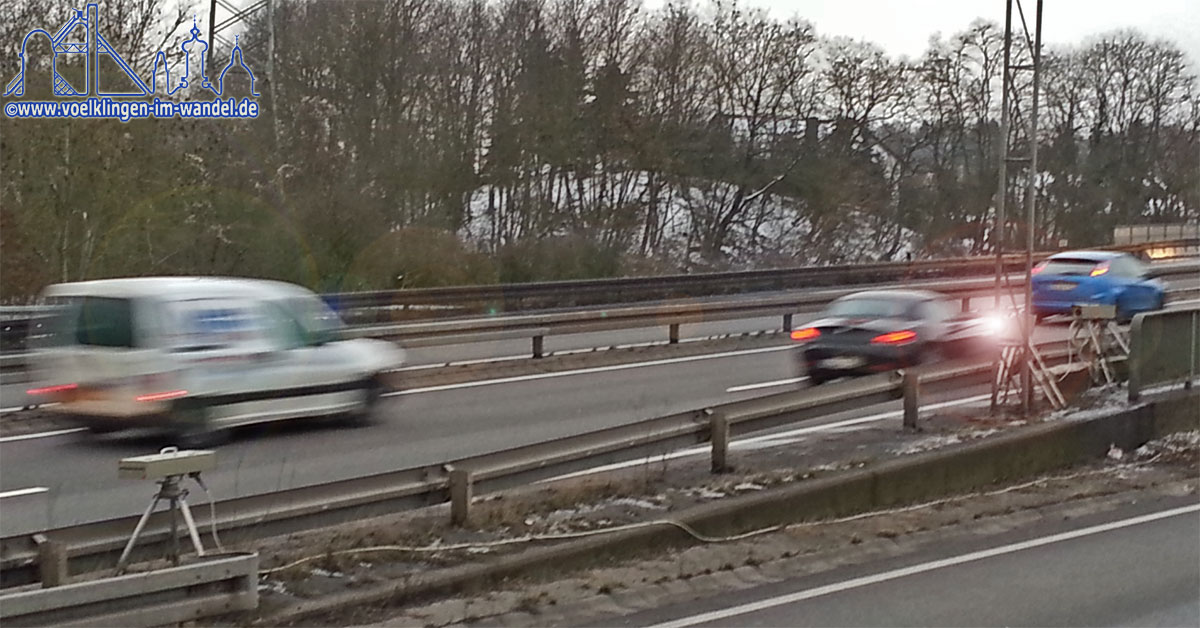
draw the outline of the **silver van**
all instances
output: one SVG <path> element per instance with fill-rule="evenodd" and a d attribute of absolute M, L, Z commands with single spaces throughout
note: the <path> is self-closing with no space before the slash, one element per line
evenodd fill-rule
<path fill-rule="evenodd" d="M 355 422 L 366 422 L 387 386 L 385 374 L 401 366 L 403 350 L 383 340 L 340 338 L 341 320 L 318 296 L 300 286 L 274 281 L 222 278 L 148 277 L 55 284 L 45 289 L 42 296 L 54 313 L 42 332 L 29 336 L 31 373 L 35 383 L 28 393 L 43 399 L 48 411 L 60 413 L 98 433 L 151 424 L 170 428 L 184 446 L 211 444 L 233 426 L 338 413 Z"/>

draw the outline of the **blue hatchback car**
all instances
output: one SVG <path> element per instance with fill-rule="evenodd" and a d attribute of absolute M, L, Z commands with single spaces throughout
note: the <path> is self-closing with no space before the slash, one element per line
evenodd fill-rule
<path fill-rule="evenodd" d="M 1139 312 L 1158 310 L 1164 306 L 1165 289 L 1162 281 L 1151 276 L 1148 266 L 1129 254 L 1105 251 L 1073 251 L 1055 254 L 1033 268 L 1032 286 L 1033 312 L 1038 320 L 1054 314 L 1070 314 L 1073 305 L 1082 304 L 1116 305 L 1118 320 L 1127 321 Z"/>

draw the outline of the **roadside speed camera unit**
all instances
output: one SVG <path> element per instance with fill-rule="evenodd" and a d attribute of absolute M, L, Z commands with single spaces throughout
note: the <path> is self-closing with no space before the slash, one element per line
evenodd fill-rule
<path fill-rule="evenodd" d="M 1086 320 L 1110 320 L 1116 318 L 1116 305 L 1084 304 L 1076 304 L 1072 306 L 1072 314 L 1074 318 Z"/>
<path fill-rule="evenodd" d="M 213 470 L 216 465 L 215 452 L 210 450 L 197 450 L 169 451 L 165 449 L 163 453 L 120 459 L 118 466 L 118 478 L 123 479 L 158 479 L 174 476 L 188 475 Z"/>
<path fill-rule="evenodd" d="M 160 501 L 168 504 L 170 531 L 168 539 L 170 550 L 169 556 L 173 564 L 179 565 L 178 517 L 181 513 L 197 556 L 204 556 L 204 551 L 194 519 L 186 499 L 188 491 L 180 485 L 186 476 L 194 479 L 201 488 L 208 491 L 200 476 L 201 472 L 216 469 L 215 451 L 206 450 L 180 450 L 175 447 L 166 447 L 156 454 L 121 459 L 118 464 L 118 477 L 122 479 L 156 480 L 160 488 L 138 522 L 118 561 L 117 574 L 123 573 L 131 552 Z"/>

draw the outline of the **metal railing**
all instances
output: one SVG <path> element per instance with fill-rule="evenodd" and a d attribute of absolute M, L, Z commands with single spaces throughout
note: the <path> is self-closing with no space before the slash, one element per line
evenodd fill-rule
<path fill-rule="evenodd" d="M 941 277 L 961 277 L 987 275 L 995 272 L 995 257 L 972 257 L 807 267 L 619 278 L 492 285 L 463 286 L 329 294 L 324 297 L 341 310 L 360 308 L 399 307 L 435 304 L 445 306 L 450 305 L 503 306 L 499 311 L 512 311 L 543 307 L 561 307 L 669 298 L 708 296 L 737 293 L 759 292 Z M 1152 249 L 1193 247 L 1200 243 L 1200 238 L 1192 237 L 1168 241 L 1135 243 L 1098 248 L 1139 253 Z M 1019 253 L 1004 256 L 1004 267 L 1010 273 L 1024 268 L 1024 256 Z M 1038 256 L 1046 256 L 1053 252 L 1040 252 Z"/>
<path fill-rule="evenodd" d="M 1129 388 L 1128 393 L 1130 401 L 1136 401 L 1140 398 L 1142 391 L 1151 386 L 1181 382 L 1189 389 L 1200 374 L 1200 306 L 1153 312 L 1141 313 L 1135 316 L 1131 325 L 1129 357 L 1127 361 L 1129 372 Z"/>
<path fill-rule="evenodd" d="M 145 572 L 91 580 L 47 588 L 0 594 L 0 621 L 7 625 L 34 626 L 79 625 L 102 626 L 159 626 L 191 621 L 205 617 L 255 609 L 258 604 L 258 554 L 251 553 L 202 558 L 197 563 Z"/>
<path fill-rule="evenodd" d="M 496 491 L 610 463 L 653 457 L 703 443 L 728 443 L 728 436 L 745 434 L 901 398 L 906 390 L 916 389 L 894 373 L 880 375 L 712 406 L 568 437 L 431 465 L 218 502 L 218 524 L 227 543 L 307 528 L 330 525 L 446 501 L 461 490 L 464 480 L 471 488 L 464 493 Z M 111 567 L 138 517 L 132 516 L 44 531 L 42 535 L 70 549 L 72 572 L 76 573 Z M 7 587 L 36 579 L 38 552 L 30 534 L 0 538 L 0 577 Z M 927 371 L 918 371 L 922 389 L 938 391 L 991 381 L 993 365 L 981 362 L 950 365 Z M 159 551 L 170 535 L 166 513 L 155 513 L 143 534 L 139 552 Z M 1051 359 L 1065 359 L 1065 351 L 1048 353 Z M 459 500 L 452 509 L 460 512 L 470 505 Z M 915 399 L 905 405 L 916 411 Z"/>
<path fill-rule="evenodd" d="M 413 313 L 409 308 L 424 307 L 420 312 L 424 317 L 441 312 L 460 313 L 466 310 L 485 312 L 504 312 L 613 303 L 626 303 L 656 299 L 709 296 L 940 277 L 984 276 L 995 272 L 994 257 L 972 257 L 741 271 L 487 285 L 458 286 L 323 294 L 323 298 L 340 312 L 353 319 L 361 309 L 374 311 L 376 321 L 397 319 L 399 312 Z M 41 306 L 0 306 L 0 336 L 11 336 Z M 1200 245 L 1200 237 L 1174 240 L 1107 246 L 1098 248 L 1139 253 L 1156 249 L 1182 249 Z M 1004 257 L 1004 267 L 1012 273 L 1023 269 L 1023 255 L 1013 254 Z M 1040 252 L 1039 257 L 1052 252 Z"/>

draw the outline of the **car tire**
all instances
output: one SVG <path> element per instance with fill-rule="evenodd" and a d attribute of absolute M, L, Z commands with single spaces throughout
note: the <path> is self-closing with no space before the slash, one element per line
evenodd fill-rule
<path fill-rule="evenodd" d="M 1116 309 L 1115 314 L 1115 319 L 1118 324 L 1127 324 L 1132 320 L 1133 314 L 1123 305 L 1122 300 L 1118 298 L 1114 303 Z"/>
<path fill-rule="evenodd" d="M 834 378 L 832 378 L 827 372 L 816 370 L 808 372 L 808 381 L 811 386 L 819 386 Z"/>
<path fill-rule="evenodd" d="M 108 434 L 122 430 L 122 426 L 113 423 L 103 422 L 99 423 L 93 422 L 89 422 L 84 426 L 90 434 L 99 435 Z"/>
<path fill-rule="evenodd" d="M 364 384 L 365 398 L 361 407 L 349 413 L 347 417 L 347 423 L 356 427 L 365 427 L 376 423 L 378 419 L 378 406 L 384 392 L 385 387 L 381 376 L 377 374 L 366 380 Z"/>
<path fill-rule="evenodd" d="M 172 431 L 173 440 L 175 445 L 182 449 L 212 448 L 225 443 L 230 439 L 230 430 L 217 427 L 212 424 L 208 407 L 191 399 L 190 402 L 179 406 L 172 412 L 175 425 Z"/>

